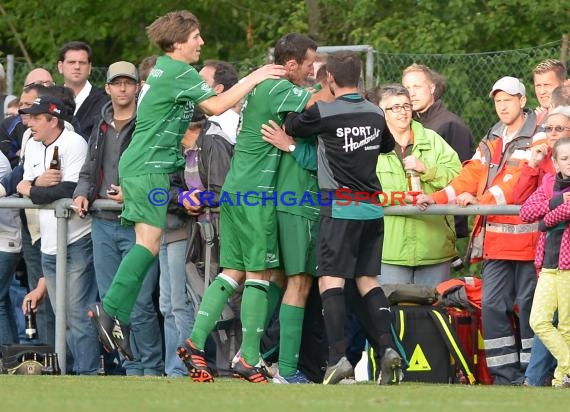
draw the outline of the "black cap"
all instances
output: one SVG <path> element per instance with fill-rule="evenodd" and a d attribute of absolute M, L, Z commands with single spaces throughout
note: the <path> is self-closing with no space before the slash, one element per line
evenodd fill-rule
<path fill-rule="evenodd" d="M 62 101 L 58 99 L 51 96 L 43 96 L 35 99 L 35 100 L 31 106 L 27 108 L 18 110 L 20 114 L 49 114 L 57 117 L 63 119 L 65 118 L 65 114 L 64 105 Z"/>

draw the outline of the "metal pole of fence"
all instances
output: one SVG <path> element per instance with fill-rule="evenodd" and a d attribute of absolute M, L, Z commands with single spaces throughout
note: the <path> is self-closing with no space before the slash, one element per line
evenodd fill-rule
<path fill-rule="evenodd" d="M 70 212 L 68 208 L 71 199 L 62 199 L 54 202 L 55 209 L 54 212 L 57 219 L 57 237 L 56 272 L 56 302 L 55 313 L 56 317 L 55 328 L 55 350 L 58 354 L 61 371 L 62 374 L 66 374 L 67 369 L 66 364 L 66 311 L 67 249 L 68 219 Z"/>
<path fill-rule="evenodd" d="M 72 214 L 69 208 L 73 199 L 61 199 L 50 205 L 35 205 L 28 199 L 10 198 L 0 198 L 0 208 L 54 208 L 57 221 L 56 289 L 56 306 L 55 310 L 56 320 L 55 349 L 59 356 L 60 365 L 62 374 L 66 373 L 66 297 L 67 245 L 68 219 Z M 431 205 L 424 211 L 419 211 L 417 207 L 412 205 L 405 206 L 390 206 L 384 208 L 384 215 L 399 215 L 403 216 L 420 215 L 518 215 L 521 206 L 511 205 L 503 206 L 491 205 L 471 205 L 463 208 L 456 205 Z M 92 210 L 121 210 L 122 205 L 110 200 L 98 200 L 93 203 Z"/>
<path fill-rule="evenodd" d="M 424 214 L 427 215 L 519 215 L 520 206 L 514 205 L 503 205 L 499 206 L 495 205 L 472 205 L 465 207 L 460 207 L 456 205 L 431 205 L 424 211 L 419 211 L 417 207 L 412 205 L 405 206 L 390 206 L 384 208 L 384 215 L 397 215 L 401 216 L 420 215 Z"/>
<path fill-rule="evenodd" d="M 9 54 L 7 57 L 6 78 L 7 85 L 6 92 L 7 95 L 13 94 L 14 86 L 14 77 L 15 59 L 14 55 Z"/>
<path fill-rule="evenodd" d="M 366 89 L 370 89 L 370 88 L 374 87 L 374 55 L 373 53 L 374 51 L 373 47 L 369 46 L 367 50 L 366 64 L 365 85 Z"/>

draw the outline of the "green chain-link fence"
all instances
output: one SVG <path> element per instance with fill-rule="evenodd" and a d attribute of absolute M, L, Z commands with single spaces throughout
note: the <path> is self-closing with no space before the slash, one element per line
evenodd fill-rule
<path fill-rule="evenodd" d="M 508 75 L 520 78 L 526 86 L 530 107 L 536 107 L 536 100 L 532 85 L 532 70 L 541 61 L 548 58 L 559 58 L 561 42 L 557 41 L 549 44 L 523 49 L 484 53 L 462 54 L 397 54 L 375 53 L 374 77 L 377 84 L 400 82 L 402 70 L 413 63 L 423 64 L 445 76 L 447 84 L 447 90 L 443 98 L 449 109 L 461 116 L 471 129 L 475 140 L 478 141 L 497 120 L 493 105 L 488 95 L 493 83 L 501 77 Z M 16 94 L 20 94 L 25 75 L 29 68 L 24 62 L 16 60 L 14 72 L 14 89 Z M 255 65 L 264 63 L 265 56 L 260 56 L 239 62 L 232 62 L 243 76 L 247 74 Z M 106 67 L 93 67 L 90 81 L 100 87 L 105 83 Z M 55 64 L 44 67 L 54 74 L 57 83 L 63 82 Z"/>
<path fill-rule="evenodd" d="M 386 54 L 378 53 L 376 58 L 375 77 L 377 83 L 401 82 L 402 70 L 413 63 L 423 64 L 440 73 L 446 78 L 447 90 L 443 99 L 448 108 L 464 119 L 471 129 L 475 140 L 478 141 L 497 120 L 493 105 L 488 95 L 495 81 L 504 76 L 512 76 L 521 79 L 526 87 L 529 107 L 536 107 L 537 103 L 533 88 L 532 71 L 539 62 L 548 58 L 559 59 L 561 42 L 556 42 L 545 45 L 524 49 L 485 53 L 465 54 Z"/>

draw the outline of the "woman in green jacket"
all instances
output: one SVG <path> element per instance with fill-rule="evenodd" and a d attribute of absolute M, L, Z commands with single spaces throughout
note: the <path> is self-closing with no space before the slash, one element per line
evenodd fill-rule
<path fill-rule="evenodd" d="M 427 195 L 443 188 L 459 173 L 461 166 L 457 153 L 435 132 L 412 120 L 412 105 L 408 91 L 402 85 L 394 84 L 380 87 L 369 96 L 384 110 L 387 124 L 396 141 L 394 151 L 378 156 L 377 173 L 383 189 L 384 193 L 419 190 Z M 412 283 L 433 286 L 449 278 L 451 259 L 456 256 L 455 245 L 455 233 L 453 216 L 431 215 L 418 214 L 409 216 L 386 216 L 380 282 L 384 284 L 393 283 Z"/>

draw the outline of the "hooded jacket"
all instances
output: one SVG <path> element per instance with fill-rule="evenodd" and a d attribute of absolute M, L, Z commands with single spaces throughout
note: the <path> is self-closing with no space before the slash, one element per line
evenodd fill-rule
<path fill-rule="evenodd" d="M 73 197 L 84 196 L 88 199 L 90 206 L 97 198 L 100 191 L 103 178 L 103 160 L 104 147 L 106 140 L 111 138 L 120 140 L 120 150 L 119 157 L 129 145 L 135 128 L 136 116 L 126 123 L 120 131 L 118 137 L 115 129 L 112 125 L 113 121 L 113 111 L 112 102 L 108 101 L 102 108 L 100 117 L 93 130 L 88 143 L 88 151 L 86 159 L 80 173 L 79 178 Z M 91 211 L 95 216 L 112 220 L 118 220 L 117 212 L 109 211 Z"/>
<path fill-rule="evenodd" d="M 415 216 L 384 216 L 385 230 L 382 257 L 382 263 L 405 266 L 413 266 L 430 265 L 448 261 L 455 256 L 455 233 L 453 216 L 429 215 Z M 430 194 L 446 186 L 459 172 L 461 165 L 456 152 L 435 131 L 424 128 L 419 122 L 412 121 L 412 128 L 414 139 L 411 154 L 423 162 L 427 168 L 426 172 L 420 175 L 421 186 L 423 193 Z M 407 181 L 402 162 L 394 151 L 379 156 L 376 170 L 384 193 L 389 194 L 395 192 L 407 191 Z"/>

